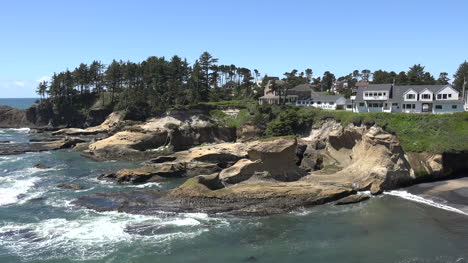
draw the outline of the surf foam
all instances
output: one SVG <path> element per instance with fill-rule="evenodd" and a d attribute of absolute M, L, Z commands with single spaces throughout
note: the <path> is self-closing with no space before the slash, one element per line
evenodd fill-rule
<path fill-rule="evenodd" d="M 409 193 L 407 191 L 399 190 L 391 190 L 393 191 L 384 192 L 384 194 L 395 196 L 406 199 L 412 201 L 425 204 L 434 207 L 445 210 L 462 214 L 467 215 L 468 215 L 468 214 L 456 208 L 443 204 L 434 201 L 420 196 Z"/>

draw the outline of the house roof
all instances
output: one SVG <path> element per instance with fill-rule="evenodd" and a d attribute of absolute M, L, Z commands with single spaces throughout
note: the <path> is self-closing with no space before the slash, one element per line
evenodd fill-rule
<path fill-rule="evenodd" d="M 344 100 L 344 96 L 334 95 L 325 95 L 317 93 L 316 93 L 309 97 L 308 97 L 304 99 L 309 99 L 314 101 L 329 102 L 335 102 L 340 99 L 343 98 Z"/>
<path fill-rule="evenodd" d="M 312 91 L 312 85 L 307 83 L 303 84 L 301 84 L 296 86 L 289 90 L 300 91 Z"/>
<path fill-rule="evenodd" d="M 401 102 L 404 100 L 403 96 L 407 91 L 412 90 L 419 94 L 420 93 L 427 89 L 433 93 L 436 93 L 446 87 L 450 87 L 450 85 L 408 85 L 404 86 L 395 86 L 393 89 L 393 94 L 392 99 L 389 100 L 392 102 Z"/>
<path fill-rule="evenodd" d="M 363 101 L 363 95 L 364 91 L 386 91 L 390 93 L 390 92 L 392 85 L 393 84 L 369 84 L 366 86 L 359 86 L 356 95 L 356 101 Z"/>
<path fill-rule="evenodd" d="M 356 82 L 355 86 L 358 87 L 365 86 L 369 85 L 369 82 L 363 81 L 360 81 Z"/>

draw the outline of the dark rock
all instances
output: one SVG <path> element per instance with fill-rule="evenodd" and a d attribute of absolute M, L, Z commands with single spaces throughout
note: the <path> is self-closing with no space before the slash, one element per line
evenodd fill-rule
<path fill-rule="evenodd" d="M 338 205 L 343 205 L 356 203 L 361 202 L 370 198 L 370 196 L 366 194 L 354 194 L 356 195 L 351 195 L 338 200 L 335 204 Z"/>
<path fill-rule="evenodd" d="M 174 156 L 159 156 L 159 157 L 149 160 L 148 163 L 161 163 L 174 161 L 178 158 Z"/>
<path fill-rule="evenodd" d="M 59 188 L 73 190 L 82 190 L 83 188 L 84 187 L 76 183 L 63 183 L 56 186 Z"/>
<path fill-rule="evenodd" d="M 44 240 L 44 238 L 40 238 L 35 232 L 34 234 L 34 229 L 26 228 L 27 229 L 22 229 L 9 231 L 1 233 L 0 232 L 0 237 L 11 238 L 19 239 L 23 239 L 27 240 L 31 242 L 39 242 L 43 240 Z"/>
<path fill-rule="evenodd" d="M 66 149 L 71 148 L 75 146 L 79 143 L 81 143 L 85 142 L 85 140 L 78 138 L 66 138 L 63 144 L 60 148 L 61 149 Z"/>
<path fill-rule="evenodd" d="M 37 164 L 33 166 L 33 168 L 42 169 L 47 169 L 51 168 L 47 166 L 42 164 Z"/>
<path fill-rule="evenodd" d="M 175 226 L 165 225 L 130 225 L 132 226 L 127 226 L 124 230 L 124 232 L 131 234 L 145 236 L 149 236 L 173 233 L 178 230 L 173 227 Z"/>
<path fill-rule="evenodd" d="M 248 257 L 244 259 L 243 258 L 243 262 L 257 262 L 258 260 L 259 259 L 254 256 L 249 256 L 251 257 Z"/>

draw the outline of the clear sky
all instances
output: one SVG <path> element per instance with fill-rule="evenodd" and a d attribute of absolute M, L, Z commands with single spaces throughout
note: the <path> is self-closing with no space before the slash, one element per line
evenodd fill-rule
<path fill-rule="evenodd" d="M 140 61 L 152 55 L 169 57 L 176 54 L 192 62 L 204 51 L 208 51 L 222 63 L 258 69 L 262 74 L 281 76 L 285 72 L 294 69 L 302 70 L 312 68 L 316 77 L 328 69 L 338 77 L 358 69 L 405 71 L 412 65 L 420 63 L 436 77 L 443 71 L 453 74 L 460 63 L 468 59 L 468 0 L 433 1 L 429 0 L 355 1 L 259 0 L 175 0 L 154 1 L 133 0 L 123 1 L 89 0 L 51 1 L 0 0 L 0 97 L 36 97 L 34 92 L 39 80 L 46 79 L 55 72 L 75 68 L 79 63 L 100 60 L 106 64 L 113 59 Z"/>

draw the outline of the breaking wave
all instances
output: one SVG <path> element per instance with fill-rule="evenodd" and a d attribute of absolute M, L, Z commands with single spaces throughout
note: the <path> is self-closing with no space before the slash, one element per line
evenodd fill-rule
<path fill-rule="evenodd" d="M 175 216 L 154 216 L 136 215 L 114 212 L 108 212 L 98 213 L 85 210 L 85 214 L 79 218 L 71 220 L 63 218 L 50 219 L 35 223 L 18 224 L 12 222 L 3 224 L 0 228 L 0 245 L 21 257 L 27 259 L 46 259 L 67 257 L 82 260 L 98 259 L 106 256 L 126 245 L 131 246 L 139 242 L 146 244 L 150 243 L 166 247 L 170 245 L 171 240 L 191 239 L 209 230 L 209 228 L 228 224 L 227 220 L 216 218 L 211 218 L 205 214 L 182 214 Z"/>
<path fill-rule="evenodd" d="M 391 190 L 393 191 L 384 192 L 384 194 L 395 196 L 408 200 L 416 202 L 421 203 L 434 207 L 445 210 L 462 214 L 467 215 L 468 215 L 468 214 L 458 209 L 448 205 L 442 204 L 426 198 L 424 198 L 420 196 L 409 193 L 407 191 L 397 190 Z"/>

